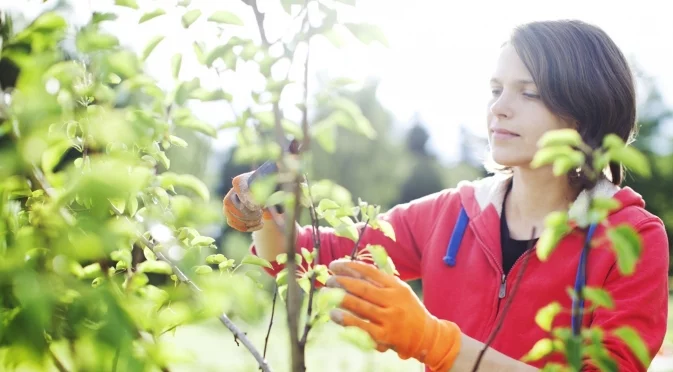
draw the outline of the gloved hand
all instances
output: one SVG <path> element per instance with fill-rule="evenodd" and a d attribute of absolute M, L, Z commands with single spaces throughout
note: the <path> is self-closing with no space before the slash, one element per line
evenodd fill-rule
<path fill-rule="evenodd" d="M 376 267 L 362 262 L 346 260 L 337 260 L 328 265 L 334 275 L 325 283 L 329 287 L 342 288 L 347 292 L 340 306 L 353 314 L 334 309 L 330 315 L 332 320 L 344 326 L 356 326 L 367 332 L 377 344 L 377 350 L 382 352 L 391 349 L 395 350 L 402 359 L 414 358 L 423 363 L 433 371 L 448 371 L 453 365 L 461 346 L 461 331 L 455 323 L 437 318 L 428 312 L 408 284 L 396 277 L 379 271 Z"/>
<path fill-rule="evenodd" d="M 270 220 L 272 217 L 269 211 L 256 204 L 248 185 L 248 179 L 253 172 L 246 172 L 233 178 L 232 187 L 223 199 L 223 211 L 229 226 L 239 231 L 248 232 L 259 230 L 263 227 L 264 220 Z"/>

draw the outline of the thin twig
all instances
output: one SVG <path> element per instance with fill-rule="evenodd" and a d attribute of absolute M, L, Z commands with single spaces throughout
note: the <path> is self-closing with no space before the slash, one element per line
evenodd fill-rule
<path fill-rule="evenodd" d="M 275 287 L 274 294 L 272 302 L 272 308 L 270 320 L 265 340 L 263 352 L 263 357 L 266 358 L 266 355 L 268 343 L 273 323 L 275 312 L 275 308 L 277 299 L 278 291 L 278 286 L 276 285 Z"/>
<path fill-rule="evenodd" d="M 524 254 L 526 255 L 523 262 L 514 284 L 510 295 L 507 300 L 499 317 L 496 326 L 489 336 L 484 346 L 480 352 L 476 361 L 472 369 L 472 372 L 477 372 L 484 355 L 500 330 L 513 299 L 518 289 L 519 284 L 531 256 L 532 255 L 533 241 L 535 237 L 536 231 L 535 227 L 533 227 L 527 249 Z"/>
<path fill-rule="evenodd" d="M 356 259 L 356 256 L 358 252 L 358 247 L 367 229 L 369 221 L 368 217 L 365 221 L 365 223 L 361 233 L 359 235 L 358 239 L 355 243 L 353 249 L 351 253 L 351 261 Z"/>
<path fill-rule="evenodd" d="M 62 372 L 68 372 L 67 368 L 65 368 L 65 367 L 55 354 L 51 348 L 48 348 L 51 357 L 52 357 L 54 364 L 59 371 Z"/>
<path fill-rule="evenodd" d="M 314 261 L 317 265 L 320 261 L 320 243 L 318 219 L 313 202 L 313 198 L 310 189 L 310 185 L 306 176 L 305 179 L 309 195 L 310 209 L 310 213 L 312 224 L 313 249 L 315 253 Z M 317 276 L 314 269 L 310 279 L 310 288 L 307 309 L 307 319 L 302 337 L 300 341 L 300 346 L 303 350 L 306 345 L 308 334 L 311 328 L 311 323 L 310 323 L 312 312 L 314 294 L 316 287 Z"/>
<path fill-rule="evenodd" d="M 117 348 L 113 359 L 112 372 L 116 372 L 117 370 L 118 363 L 121 352 L 121 343 Z"/>

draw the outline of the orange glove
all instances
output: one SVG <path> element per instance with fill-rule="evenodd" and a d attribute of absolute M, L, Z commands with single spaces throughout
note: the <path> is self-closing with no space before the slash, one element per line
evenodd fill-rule
<path fill-rule="evenodd" d="M 248 179 L 253 172 L 250 172 L 235 176 L 232 182 L 232 187 L 223 199 L 223 212 L 227 220 L 227 224 L 238 231 L 249 232 L 260 230 L 263 226 L 264 220 L 268 220 L 272 218 L 271 213 L 254 202 L 253 197 L 248 186 Z"/>
<path fill-rule="evenodd" d="M 402 359 L 414 358 L 423 363 L 433 371 L 448 371 L 453 365 L 461 346 L 461 331 L 455 323 L 437 318 L 428 312 L 408 284 L 394 276 L 383 273 L 373 266 L 362 262 L 345 260 L 338 260 L 331 263 L 329 267 L 334 274 L 325 284 L 329 287 L 342 288 L 347 292 L 340 306 L 353 314 L 334 309 L 331 314 L 332 320 L 344 326 L 356 326 L 367 332 L 377 344 L 377 350 L 382 352 L 391 349 L 395 350 Z"/>

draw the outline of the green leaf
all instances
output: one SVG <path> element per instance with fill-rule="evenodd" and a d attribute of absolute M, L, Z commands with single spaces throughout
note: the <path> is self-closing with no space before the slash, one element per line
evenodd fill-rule
<path fill-rule="evenodd" d="M 620 202 L 614 198 L 608 197 L 594 197 L 592 200 L 592 208 L 608 211 L 618 210 L 621 206 Z"/>
<path fill-rule="evenodd" d="M 569 218 L 568 212 L 564 211 L 555 211 L 548 214 L 545 219 L 545 227 L 550 228 L 566 228 Z"/>
<path fill-rule="evenodd" d="M 637 357 L 641 363 L 645 366 L 649 365 L 651 358 L 646 345 L 636 330 L 628 326 L 623 326 L 611 332 L 618 337 L 627 344 L 630 349 Z"/>
<path fill-rule="evenodd" d="M 112 21 L 117 19 L 118 18 L 116 14 L 104 12 L 93 12 L 92 18 L 91 21 L 92 24 L 97 24 L 106 21 Z"/>
<path fill-rule="evenodd" d="M 522 357 L 520 360 L 527 363 L 539 360 L 551 353 L 553 350 L 553 344 L 552 340 L 548 338 L 545 338 L 538 341 L 527 354 Z"/>
<path fill-rule="evenodd" d="M 158 8 L 154 10 L 146 13 L 141 16 L 138 23 L 143 23 L 152 19 L 160 16 L 165 14 L 166 13 L 163 9 L 159 8 Z"/>
<path fill-rule="evenodd" d="M 387 237 L 393 241 L 396 241 L 396 236 L 394 230 L 392 226 L 387 220 L 377 219 L 376 221 L 375 219 L 376 224 L 375 228 L 379 230 Z"/>
<path fill-rule="evenodd" d="M 575 152 L 571 147 L 564 145 L 560 145 L 558 146 L 551 146 L 542 148 L 537 151 L 536 152 L 533 159 L 530 164 L 531 168 L 536 168 L 550 164 L 554 163 L 554 161 L 560 158 L 566 158 L 571 156 L 571 154 Z"/>
<path fill-rule="evenodd" d="M 214 254 L 206 257 L 206 263 L 209 264 L 216 264 L 218 265 L 228 259 L 222 254 Z"/>
<path fill-rule="evenodd" d="M 373 24 L 367 23 L 344 23 L 344 26 L 359 40 L 364 44 L 369 45 L 374 42 L 378 42 L 384 46 L 389 48 L 389 43 L 384 33 L 379 26 Z"/>
<path fill-rule="evenodd" d="M 562 227 L 560 228 L 548 228 L 543 231 L 536 246 L 536 251 L 538 258 L 542 261 L 546 261 L 556 247 L 560 241 L 566 234 L 570 229 L 566 227 Z"/>
<path fill-rule="evenodd" d="M 603 307 L 611 310 L 614 309 L 614 302 L 612 298 L 608 292 L 600 288 L 590 287 L 583 287 L 583 293 L 584 297 L 592 302 L 595 306 Z"/>
<path fill-rule="evenodd" d="M 277 255 L 276 260 L 277 263 L 281 265 L 285 264 L 287 261 L 287 253 L 284 253 Z"/>
<path fill-rule="evenodd" d="M 373 260 L 377 267 L 383 272 L 390 275 L 399 275 L 392 260 L 388 255 L 384 247 L 380 245 L 366 245 L 368 246 L 364 249 L 369 251 L 372 255 Z"/>
<path fill-rule="evenodd" d="M 272 265 L 266 260 L 262 258 L 258 257 L 254 255 L 247 255 L 241 260 L 241 264 L 247 264 L 265 267 L 271 269 L 272 269 Z"/>
<path fill-rule="evenodd" d="M 183 139 L 179 137 L 172 135 L 169 136 L 169 141 L 172 145 L 183 148 L 188 147 L 188 143 Z"/>
<path fill-rule="evenodd" d="M 345 327 L 341 333 L 340 332 L 340 337 L 357 347 L 364 351 L 368 351 L 373 350 L 376 346 L 375 342 L 367 332 L 357 327 L 353 326 Z"/>
<path fill-rule="evenodd" d="M 330 100 L 330 106 L 337 110 L 343 111 L 343 113 L 335 112 L 331 114 L 333 120 L 338 124 L 357 133 L 364 135 L 370 139 L 374 139 L 376 136 L 376 132 L 368 119 L 363 115 L 359 106 L 351 100 L 343 97 L 335 97 Z M 344 114 L 348 115 L 345 117 L 342 115 Z M 347 120 L 349 116 L 351 120 Z"/>
<path fill-rule="evenodd" d="M 313 261 L 313 257 L 312 252 L 307 249 L 303 247 L 301 249 L 301 253 L 305 261 L 310 265 Z"/>
<path fill-rule="evenodd" d="M 146 247 L 143 250 L 144 255 L 147 260 L 152 261 L 156 261 L 156 256 L 152 250 L 150 248 Z"/>
<path fill-rule="evenodd" d="M 580 134 L 576 130 L 568 128 L 564 128 L 566 129 L 561 129 L 549 131 L 544 133 L 538 141 L 537 145 L 539 148 L 543 148 L 553 146 L 563 146 L 580 147 L 583 142 Z"/>
<path fill-rule="evenodd" d="M 115 4 L 119 6 L 120 6 L 128 7 L 134 9 L 139 9 L 139 7 L 136 0 L 115 0 Z"/>
<path fill-rule="evenodd" d="M 201 88 L 198 88 L 190 93 L 189 97 L 192 98 L 197 99 L 204 102 L 222 100 L 230 101 L 234 98 L 231 94 L 227 93 L 220 89 L 216 89 L 211 91 Z"/>
<path fill-rule="evenodd" d="M 642 176 L 647 178 L 651 177 L 651 170 L 649 162 L 646 156 L 635 148 L 630 146 L 612 149 L 608 153 L 612 161 L 619 162 L 623 164 L 627 168 Z"/>
<path fill-rule="evenodd" d="M 220 271 L 224 271 L 234 266 L 235 262 L 235 260 L 233 259 L 228 259 L 218 264 L 218 267 Z"/>
<path fill-rule="evenodd" d="M 330 210 L 339 209 L 340 207 L 337 203 L 332 200 L 328 199 L 322 199 L 319 203 L 318 207 L 316 208 L 316 212 L 321 214 L 328 210 Z"/>
<path fill-rule="evenodd" d="M 642 248 L 642 242 L 640 237 L 634 229 L 627 225 L 622 225 L 608 229 L 607 235 L 617 256 L 617 262 L 620 273 L 624 275 L 629 275 L 634 272 L 637 261 L 640 256 Z"/>
<path fill-rule="evenodd" d="M 276 283 L 278 286 L 285 285 L 287 284 L 287 280 L 288 270 L 286 269 L 281 270 L 276 277 Z"/>
<path fill-rule="evenodd" d="M 201 10 L 197 9 L 193 9 L 188 11 L 184 14 L 183 15 L 181 19 L 181 22 L 184 28 L 188 28 L 200 17 L 202 13 Z"/>
<path fill-rule="evenodd" d="M 552 323 L 555 317 L 562 309 L 561 305 L 557 302 L 553 302 L 540 309 L 539 309 L 535 317 L 535 321 L 538 326 L 542 329 L 548 332 L 552 330 L 551 329 Z"/>
<path fill-rule="evenodd" d="M 172 75 L 174 79 L 178 78 L 181 66 L 182 59 L 182 55 L 178 53 L 178 54 L 173 55 L 171 59 L 171 63 Z"/>
<path fill-rule="evenodd" d="M 126 50 L 124 50 L 107 55 L 107 62 L 110 68 L 110 72 L 120 76 L 122 78 L 127 79 L 136 75 L 140 70 L 140 65 L 138 60 L 136 54 Z"/>
<path fill-rule="evenodd" d="M 41 160 L 42 169 L 48 172 L 51 172 L 61 160 L 64 155 L 68 150 L 71 146 L 70 140 L 64 140 L 56 143 L 43 152 Z"/>
<path fill-rule="evenodd" d="M 235 14 L 227 11 L 215 11 L 208 19 L 208 21 L 214 22 L 222 24 L 238 25 L 243 26 L 244 24 L 242 20 Z"/>
<path fill-rule="evenodd" d="M 618 149 L 622 148 L 626 146 L 625 142 L 617 135 L 613 133 L 610 133 L 603 138 L 603 142 L 602 143 L 603 147 L 607 149 L 607 150 L 614 149 Z"/>
<path fill-rule="evenodd" d="M 68 138 L 73 139 L 76 137 L 77 132 L 79 125 L 77 122 L 72 121 L 67 124 L 67 131 L 66 131 Z"/>
<path fill-rule="evenodd" d="M 145 261 L 138 264 L 136 271 L 143 273 L 152 273 L 169 275 L 173 273 L 171 266 L 167 262 L 161 261 Z"/>
<path fill-rule="evenodd" d="M 335 227 L 335 234 L 336 236 L 345 237 L 355 242 L 356 241 L 358 240 L 358 232 L 355 226 L 353 225 L 341 224 Z"/>
<path fill-rule="evenodd" d="M 190 244 L 193 246 L 209 246 L 215 242 L 215 239 L 211 237 L 205 236 L 198 236 L 191 240 Z"/>
<path fill-rule="evenodd" d="M 204 275 L 209 274 L 213 272 L 213 270 L 210 266 L 206 265 L 199 265 L 194 268 L 195 273 L 198 275 Z"/>
<path fill-rule="evenodd" d="M 600 371 L 605 372 L 618 372 L 619 370 L 618 366 L 616 362 L 606 351 L 601 345 L 590 345 L 585 349 L 591 361 L 598 367 Z"/>
<path fill-rule="evenodd" d="M 297 282 L 300 287 L 305 293 L 309 293 L 310 291 L 310 287 L 311 285 L 308 276 L 304 276 L 304 277 L 298 279 Z"/>
<path fill-rule="evenodd" d="M 101 267 L 99 263 L 95 263 L 85 266 L 82 270 L 80 276 L 79 275 L 80 279 L 93 279 L 101 275 L 102 275 L 102 271 Z"/>
<path fill-rule="evenodd" d="M 113 48 L 119 45 L 119 40 L 115 36 L 91 30 L 87 31 L 80 31 L 76 36 L 76 46 L 78 50 L 84 53 L 89 53 Z"/>
<path fill-rule="evenodd" d="M 181 127 L 191 129 L 200 132 L 214 138 L 218 137 L 216 131 L 214 127 L 207 123 L 190 116 L 188 117 L 176 119 L 175 124 Z"/>
<path fill-rule="evenodd" d="M 142 56 L 142 61 L 146 60 L 159 43 L 165 38 L 161 35 L 157 35 L 152 38 L 147 44 L 143 51 Z"/>
<path fill-rule="evenodd" d="M 209 201 L 210 193 L 208 188 L 203 181 L 202 181 L 195 176 L 190 174 L 178 174 L 171 172 L 165 172 L 157 177 L 162 188 L 167 189 L 172 186 L 179 186 L 191 190 L 198 196 L 205 201 Z"/>
<path fill-rule="evenodd" d="M 335 0 L 341 3 L 346 4 L 352 6 L 356 6 L 356 0 Z"/>

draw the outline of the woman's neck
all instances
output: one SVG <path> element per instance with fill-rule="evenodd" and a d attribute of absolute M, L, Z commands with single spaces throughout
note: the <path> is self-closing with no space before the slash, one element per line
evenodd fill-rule
<path fill-rule="evenodd" d="M 555 177 L 549 167 L 535 169 L 515 167 L 513 171 L 512 188 L 506 201 L 506 215 L 511 237 L 518 240 L 530 239 L 532 227 L 536 230 L 535 237 L 539 237 L 544 226 L 544 219 L 549 213 L 559 210 L 566 210 L 578 195 L 578 191 L 569 184 L 566 177 Z"/>

